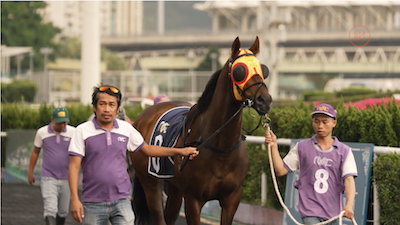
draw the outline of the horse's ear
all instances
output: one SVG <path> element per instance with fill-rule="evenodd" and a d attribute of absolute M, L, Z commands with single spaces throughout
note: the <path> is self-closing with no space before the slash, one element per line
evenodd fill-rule
<path fill-rule="evenodd" d="M 257 36 L 254 43 L 253 44 L 250 48 L 249 50 L 253 52 L 254 55 L 258 54 L 260 50 L 259 40 L 258 36 Z"/>
<path fill-rule="evenodd" d="M 232 55 L 231 54 L 231 59 L 235 59 L 237 56 L 239 52 L 240 46 L 240 44 L 241 46 L 240 41 L 238 36 L 234 41 L 232 45 L 231 53 Z"/>

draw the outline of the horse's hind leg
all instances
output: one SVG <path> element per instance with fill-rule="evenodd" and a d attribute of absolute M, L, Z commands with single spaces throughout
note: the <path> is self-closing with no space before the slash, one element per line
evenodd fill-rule
<path fill-rule="evenodd" d="M 164 212 L 165 220 L 167 224 L 168 225 L 174 225 L 179 215 L 180 210 L 183 196 L 180 190 L 171 184 L 169 182 L 168 185 L 167 194 L 168 196 Z"/>
<path fill-rule="evenodd" d="M 222 210 L 221 213 L 221 225 L 231 225 L 233 221 L 234 216 L 236 212 L 240 202 L 242 194 L 242 190 L 241 189 L 234 192 L 229 196 L 221 200 L 220 201 L 221 206 Z"/>

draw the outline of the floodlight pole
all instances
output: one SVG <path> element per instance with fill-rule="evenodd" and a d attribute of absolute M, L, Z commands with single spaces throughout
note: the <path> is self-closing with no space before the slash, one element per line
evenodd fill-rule
<path fill-rule="evenodd" d="M 82 4 L 83 12 L 82 14 L 83 16 L 81 40 L 82 44 L 81 57 L 81 80 L 80 99 L 81 103 L 86 104 L 90 104 L 93 87 L 100 84 L 101 80 L 100 69 L 100 31 L 99 16 L 100 10 L 98 1 L 83 1 Z"/>

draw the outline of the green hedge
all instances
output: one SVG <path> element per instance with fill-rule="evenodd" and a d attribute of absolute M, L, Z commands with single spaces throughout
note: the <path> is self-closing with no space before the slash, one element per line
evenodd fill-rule
<path fill-rule="evenodd" d="M 376 182 L 379 192 L 378 196 L 380 203 L 381 211 L 380 218 L 380 222 L 386 225 L 399 224 L 400 218 L 400 188 L 399 184 L 400 172 L 400 156 L 392 153 L 388 155 L 381 155 L 378 159 L 373 162 L 373 178 Z"/>
<path fill-rule="evenodd" d="M 352 106 L 346 109 L 342 101 L 333 106 L 337 109 L 337 125 L 333 131 L 333 135 L 338 137 L 341 141 L 371 143 L 381 146 L 400 147 L 400 107 L 393 101 L 389 102 L 388 107 L 377 107 L 360 110 Z M 382 205 L 381 210 L 381 219 L 388 224 L 395 224 L 390 222 L 390 218 L 394 218 L 393 213 L 398 212 L 400 179 L 400 157 L 393 155 L 381 155 L 374 164 L 373 173 L 378 185 L 379 197 Z M 267 175 L 267 202 L 266 206 L 281 209 L 274 190 L 270 173 L 267 151 L 262 149 L 260 145 L 247 143 L 250 163 L 248 172 L 244 185 L 243 202 L 254 204 L 261 204 L 261 175 L 264 170 Z M 310 115 L 314 106 L 301 103 L 296 106 L 288 107 L 273 107 L 268 115 L 271 119 L 270 127 L 274 131 L 278 138 L 309 138 L 314 134 Z M 37 109 L 33 109 L 27 105 L 4 103 L 1 108 L 2 118 L 2 130 L 13 129 L 35 129 L 49 123 L 52 111 L 54 107 L 43 104 Z M 70 113 L 70 124 L 76 126 L 85 121 L 92 113 L 92 106 L 75 105 L 67 107 Z M 248 130 L 257 126 L 259 117 L 253 117 L 256 113 L 251 109 L 245 109 L 243 115 L 243 126 Z M 133 120 L 143 111 L 138 107 L 125 107 L 126 114 Z M 280 177 L 278 181 L 282 195 L 284 195 L 286 177 Z M 261 126 L 251 134 L 258 136 L 264 136 L 265 130 Z M 280 147 L 281 156 L 287 155 L 288 147 Z M 400 221 L 397 214 L 396 221 Z M 394 197 L 393 193 L 397 193 Z"/>
<path fill-rule="evenodd" d="M 28 105 L 13 103 L 3 103 L 1 108 L 1 112 L 2 120 L 1 127 L 2 131 L 9 129 L 37 129 L 49 123 L 53 111 L 55 107 L 53 105 L 41 104 L 39 108 L 34 108 Z M 73 106 L 67 106 L 70 116 L 70 125 L 76 126 L 88 119 L 93 111 L 91 106 L 86 106 L 78 104 Z"/>
<path fill-rule="evenodd" d="M 14 79 L 11 83 L 7 84 L 5 83 L 1 83 L 1 96 L 2 94 L 1 101 L 4 102 L 33 102 L 36 94 L 38 90 L 38 88 L 35 82 L 27 80 L 22 80 Z"/>

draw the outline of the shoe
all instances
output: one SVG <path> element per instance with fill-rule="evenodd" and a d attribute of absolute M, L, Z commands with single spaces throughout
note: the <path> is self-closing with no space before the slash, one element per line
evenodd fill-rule
<path fill-rule="evenodd" d="M 46 216 L 45 219 L 45 224 L 48 225 L 56 225 L 56 218 L 55 218 L 51 216 Z"/>
<path fill-rule="evenodd" d="M 56 220 L 56 225 L 64 225 L 65 223 L 66 218 L 64 217 L 59 217 L 59 215 L 57 215 Z"/>

